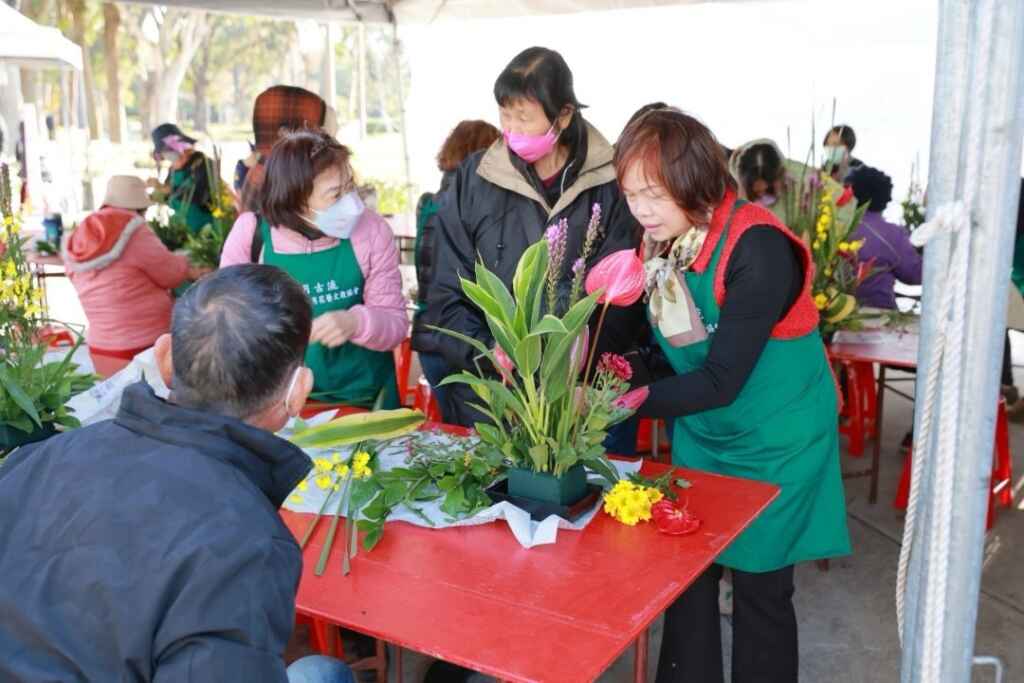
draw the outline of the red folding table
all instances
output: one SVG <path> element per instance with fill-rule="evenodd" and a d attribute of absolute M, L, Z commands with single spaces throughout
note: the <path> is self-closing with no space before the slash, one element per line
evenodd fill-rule
<path fill-rule="evenodd" d="M 878 341 L 850 343 L 846 342 L 833 343 L 828 349 L 829 356 L 833 361 L 878 364 L 876 411 L 875 420 L 876 429 L 870 467 L 864 470 L 844 472 L 844 478 L 854 478 L 866 476 L 870 478 L 869 503 L 876 503 L 877 497 L 880 465 L 885 393 L 887 389 L 897 391 L 887 385 L 886 370 L 890 368 L 905 370 L 913 370 L 917 368 L 918 345 L 918 337 L 914 335 L 901 334 L 895 331 L 885 331 Z"/>
<path fill-rule="evenodd" d="M 372 552 L 359 552 L 347 577 L 341 574 L 341 545 L 336 540 L 326 573 L 318 578 L 313 573 L 329 525 L 322 521 L 304 552 L 304 567 L 296 604 L 297 613 L 355 631 L 508 681 L 573 683 L 594 680 L 635 641 L 636 645 L 635 681 L 645 681 L 649 626 L 777 496 L 778 488 L 765 483 L 680 469 L 677 473 L 693 483 L 680 497 L 704 523 L 697 533 L 679 538 L 660 534 L 651 522 L 628 527 L 600 512 L 584 531 L 560 530 L 555 544 L 523 549 L 503 522 L 437 530 L 397 522 L 388 524 L 383 539 Z M 281 511 L 285 521 L 296 536 L 302 536 L 312 515 Z M 642 473 L 659 476 L 670 466 L 645 461 Z"/>

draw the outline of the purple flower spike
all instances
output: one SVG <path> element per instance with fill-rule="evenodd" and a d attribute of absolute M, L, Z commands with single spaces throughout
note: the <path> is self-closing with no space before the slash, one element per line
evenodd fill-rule
<path fill-rule="evenodd" d="M 578 258 L 574 263 L 572 269 L 575 276 L 582 272 L 585 266 L 584 262 L 582 258 Z"/>

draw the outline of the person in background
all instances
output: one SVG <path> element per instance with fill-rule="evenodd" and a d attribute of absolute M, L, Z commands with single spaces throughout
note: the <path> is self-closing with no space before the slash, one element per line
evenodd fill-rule
<path fill-rule="evenodd" d="M 1014 422 L 1024 421 L 1024 401 L 1015 385 L 1013 369 L 1009 330 L 1024 330 L 1024 276 L 1024 179 L 1022 177 L 1018 202 L 1018 213 L 1012 262 L 1011 281 L 1007 318 L 1007 331 L 1005 335 L 1001 377 L 1002 393 L 1006 399 L 1008 416 Z"/>
<path fill-rule="evenodd" d="M 139 353 L 151 347 L 158 338 L 170 329 L 173 301 L 171 290 L 188 280 L 198 279 L 209 270 L 189 265 L 188 258 L 169 252 L 146 222 L 143 214 L 151 203 L 142 180 L 132 176 L 113 176 L 110 180 L 100 209 L 86 217 L 75 230 L 64 235 L 61 252 L 68 276 L 77 293 L 88 321 L 86 339 L 96 372 L 102 376 L 109 376 L 126 366 Z"/>
<path fill-rule="evenodd" d="M 639 231 L 620 194 L 611 163 L 613 148 L 584 118 L 573 85 L 573 75 L 562 56 L 554 50 L 534 46 L 518 54 L 497 77 L 493 91 L 504 135 L 486 150 L 468 156 L 441 197 L 436 215 L 429 219 L 436 234 L 435 279 L 428 292 L 427 312 L 442 327 L 465 334 L 488 346 L 495 345 L 481 313 L 463 293 L 459 278 L 473 275 L 478 258 L 509 288 L 520 257 L 530 245 L 542 238 L 547 228 L 565 218 L 568 224 L 566 257 L 558 288 L 567 295 L 573 276 L 573 268 L 580 256 L 594 205 L 601 209 L 601 231 L 584 269 L 611 252 L 637 247 Z M 606 318 L 599 351 L 627 350 L 643 328 L 633 310 L 612 308 Z M 447 338 L 441 349 L 452 371 L 477 371 L 476 351 L 468 344 Z M 470 426 L 481 417 L 468 406 L 475 394 L 462 384 L 450 387 L 450 403 L 456 407 L 455 423 Z"/>
<path fill-rule="evenodd" d="M 306 128 L 321 128 L 326 120 L 327 106 L 323 99 L 314 93 L 296 86 L 277 85 L 269 88 L 256 97 L 253 110 L 253 124 L 255 160 L 249 166 L 240 194 L 240 212 L 259 210 L 260 202 L 260 192 L 265 176 L 265 163 L 274 145 L 283 133 Z"/>
<path fill-rule="evenodd" d="M 170 169 L 166 182 L 150 182 L 155 191 L 166 198 L 167 204 L 177 213 L 183 213 L 190 233 L 196 234 L 204 227 L 212 222 L 211 203 L 214 188 L 211 184 L 219 181 L 209 177 L 209 162 L 203 153 L 194 148 L 196 140 L 186 135 L 174 123 L 164 123 L 152 130 L 155 160 L 169 162 Z"/>
<path fill-rule="evenodd" d="M 430 385 L 446 423 L 454 418 L 454 409 L 447 404 L 447 387 L 440 387 L 439 384 L 451 371 L 439 348 L 447 340 L 427 326 L 439 324 L 426 305 L 429 289 L 436 275 L 434 268 L 435 246 L 434 226 L 429 219 L 437 212 L 441 195 L 453 184 L 457 169 L 469 154 L 488 148 L 501 137 L 501 131 L 483 120 L 466 120 L 459 123 L 446 138 L 437 156 L 438 169 L 443 173 L 438 193 L 425 193 L 418 202 L 416 211 L 417 229 L 414 251 L 418 286 L 417 295 L 417 311 L 413 320 L 412 347 L 417 352 L 423 373 Z"/>
<path fill-rule="evenodd" d="M 260 262 L 278 266 L 295 278 L 312 298 L 315 319 L 305 361 L 315 375 L 314 399 L 371 408 L 383 391 L 385 408 L 398 408 L 398 396 L 392 351 L 407 337 L 408 321 L 402 292 L 398 253 L 389 224 L 376 213 L 365 209 L 356 192 L 349 150 L 320 129 L 309 129 L 288 133 L 278 141 L 267 160 L 261 210 L 240 214 L 226 241 L 220 262 L 221 268 L 241 263 Z"/>
<path fill-rule="evenodd" d="M 797 200 L 800 184 L 819 183 L 838 200 L 837 217 L 847 222 L 852 221 L 856 208 L 851 195 L 844 198 L 844 188 L 832 178 L 805 164 L 785 158 L 777 144 L 769 139 L 756 139 L 736 148 L 729 158 L 729 169 L 738 186 L 738 196 L 769 209 L 785 226 L 791 223 L 790 210 Z"/>
<path fill-rule="evenodd" d="M 293 627 L 296 593 L 302 569 L 302 552 L 277 510 L 312 466 L 305 452 L 273 434 L 301 411 L 314 380 L 302 360 L 311 329 L 312 309 L 301 287 L 277 267 L 246 265 L 220 270 L 191 287 L 175 308 L 171 333 L 160 336 L 154 352 L 162 378 L 173 389 L 168 400 L 159 399 L 144 381 L 125 388 L 117 416 L 13 451 L 0 470 L 0 573 L 0 681 L 72 680 L 161 682 L 244 681 L 251 683 L 352 683 L 352 673 L 342 662 L 321 656 L 297 661 L 287 671 L 283 655 Z"/>
<path fill-rule="evenodd" d="M 823 153 L 822 170 L 829 174 L 835 181 L 845 184 L 849 172 L 857 167 L 862 166 L 863 162 L 852 156 L 857 140 L 854 130 L 849 125 L 841 124 L 830 129 L 823 140 Z"/>
<path fill-rule="evenodd" d="M 781 494 L 665 612 L 664 632 L 657 676 L 658 683 L 690 682 L 721 683 L 723 676 L 718 584 L 724 568 L 732 569 L 734 587 L 732 673 L 733 683 L 793 683 L 798 677 L 798 630 L 793 601 L 795 563 L 847 554 L 851 552 L 839 462 L 836 388 L 818 328 L 818 313 L 810 294 L 813 263 L 807 246 L 766 209 L 739 199 L 719 142 L 701 122 L 677 110 L 656 110 L 636 119 L 621 136 L 615 152 L 615 168 L 630 210 L 643 227 L 650 319 L 658 342 L 676 372 L 671 376 L 647 384 L 645 367 L 634 368 L 634 383 L 646 384 L 624 399 L 639 405 L 640 416 L 675 419 L 671 460 L 677 466 L 778 484 Z"/>
<path fill-rule="evenodd" d="M 250 169 L 257 164 L 259 157 L 255 150 L 254 144 L 250 142 L 249 145 L 250 152 L 248 156 L 237 161 L 233 177 L 233 186 L 236 196 L 240 197 L 245 183 L 246 178 Z"/>
<path fill-rule="evenodd" d="M 888 175 L 872 167 L 861 165 L 851 171 L 847 180 L 859 204 L 867 203 L 868 207 L 853 236 L 855 240 L 864 242 L 857 254 L 858 262 L 868 264 L 873 273 L 856 289 L 856 297 L 861 306 L 888 309 L 897 309 L 894 285 L 897 280 L 909 285 L 920 285 L 922 280 L 922 256 L 910 242 L 909 235 L 904 227 L 886 221 L 882 215 L 892 198 L 892 181 Z"/>

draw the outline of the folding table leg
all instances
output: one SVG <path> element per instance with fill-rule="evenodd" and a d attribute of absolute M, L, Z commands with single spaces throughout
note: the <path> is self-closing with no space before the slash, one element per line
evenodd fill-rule
<path fill-rule="evenodd" d="M 392 644 L 394 660 L 394 669 L 396 673 L 396 679 L 397 683 L 403 683 L 404 676 L 403 657 L 403 650 L 398 644 Z"/>
<path fill-rule="evenodd" d="M 645 628 L 637 638 L 635 642 L 634 683 L 646 683 L 647 677 L 648 652 L 649 648 L 649 629 Z"/>
<path fill-rule="evenodd" d="M 877 391 L 877 406 L 875 426 L 877 435 L 873 447 L 870 480 L 869 503 L 873 504 L 877 502 L 880 467 L 880 451 L 883 438 L 884 394 L 885 390 L 886 368 L 884 364 L 879 364 L 879 371 Z"/>

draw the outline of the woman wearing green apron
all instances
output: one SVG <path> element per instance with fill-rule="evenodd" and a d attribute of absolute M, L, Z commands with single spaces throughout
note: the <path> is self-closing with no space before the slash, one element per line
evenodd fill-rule
<path fill-rule="evenodd" d="M 268 159 L 260 211 L 243 213 L 237 220 L 224 246 L 220 267 L 258 261 L 284 269 L 305 288 L 313 304 L 314 321 L 305 363 L 314 373 L 314 400 L 371 408 L 381 396 L 385 408 L 396 408 L 399 403 L 392 350 L 406 338 L 409 323 L 402 294 L 397 249 L 389 226 L 380 216 L 364 207 L 355 191 L 348 149 L 320 130 L 306 130 L 287 134 L 276 144 Z"/>
<path fill-rule="evenodd" d="M 648 311 L 655 337 L 675 373 L 636 390 L 645 397 L 639 414 L 674 419 L 673 462 L 681 466 L 772 483 L 780 487 L 780 495 L 719 557 L 667 611 L 657 682 L 717 683 L 723 680 L 718 592 L 723 566 L 732 569 L 734 589 L 732 681 L 795 682 L 798 676 L 797 622 L 792 602 L 794 564 L 850 553 L 838 449 L 836 389 L 817 327 L 818 315 L 810 294 L 812 266 L 806 247 L 765 208 L 739 200 L 721 148 L 706 126 L 673 108 L 650 111 L 628 126 L 616 148 L 615 167 L 631 211 L 644 228 L 645 267 L 648 278 Z"/>
<path fill-rule="evenodd" d="M 211 203 L 211 188 L 208 170 L 208 159 L 193 146 L 197 140 L 184 134 L 174 123 L 164 123 L 152 130 L 154 149 L 154 158 L 171 162 L 171 168 L 166 184 L 155 183 L 155 188 L 166 197 L 166 202 L 177 215 L 182 214 L 190 232 L 195 235 L 204 227 L 212 222 Z"/>

